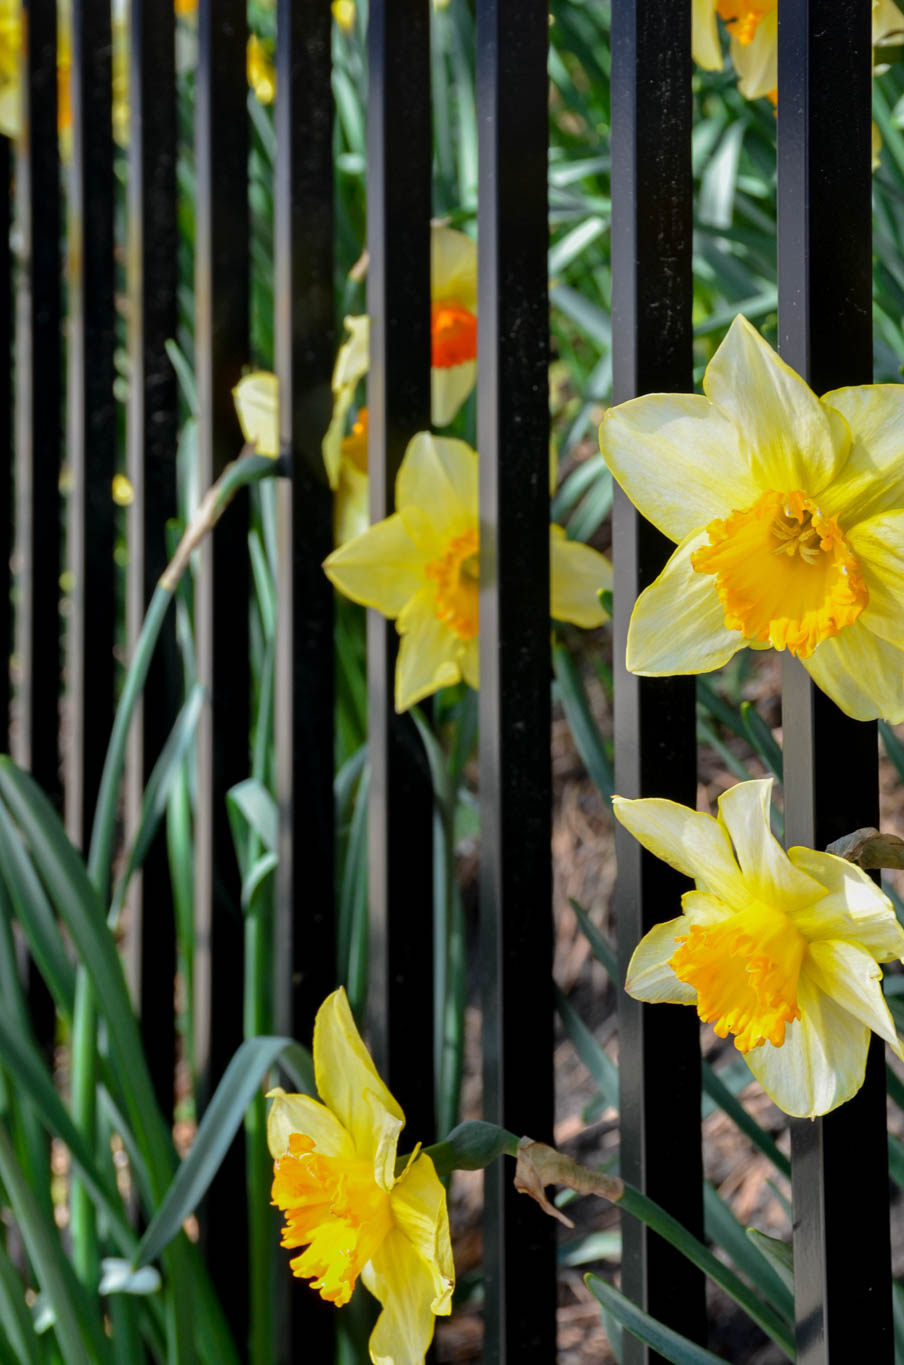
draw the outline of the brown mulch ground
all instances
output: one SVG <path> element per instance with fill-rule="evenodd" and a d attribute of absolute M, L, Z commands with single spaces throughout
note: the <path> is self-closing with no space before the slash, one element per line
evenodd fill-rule
<path fill-rule="evenodd" d="M 554 978 L 616 1063 L 618 1054 L 615 992 L 602 967 L 593 958 L 568 900 L 575 898 L 610 941 L 614 941 L 611 901 L 615 871 L 613 822 L 574 749 L 566 722 L 559 715 L 554 722 L 553 753 L 556 798 L 553 834 L 555 947 Z M 704 1172 L 741 1223 L 790 1241 L 789 1187 L 720 1110 L 703 1120 Z M 596 1087 L 560 1026 L 555 1055 L 557 1145 L 588 1165 L 601 1165 L 618 1150 L 617 1114 L 610 1108 L 587 1119 L 585 1113 L 596 1097 Z M 618 1250 L 608 1247 L 607 1258 L 559 1269 L 558 1365 L 607 1365 L 614 1360 L 602 1328 L 598 1307 L 582 1278 L 589 1269 L 618 1284 Z M 735 1365 L 778 1365 L 785 1358 L 722 1292 L 709 1285 L 710 1349 Z M 451 1219 L 460 1287 L 478 1282 L 481 1254 L 481 1173 L 462 1173 L 456 1176 L 451 1192 Z M 481 1360 L 482 1326 L 479 1299 L 460 1294 L 452 1319 L 438 1322 L 436 1355 L 440 1365 L 460 1365 Z M 779 741 L 778 664 L 773 656 L 761 656 L 743 694 L 754 701 Z M 602 1200 L 587 1198 L 568 1208 L 579 1226 L 575 1234 L 559 1229 L 562 1244 L 593 1233 L 614 1233 L 618 1227 L 617 1211 Z M 475 1002 L 468 1011 L 468 1043 L 463 1105 L 465 1117 L 480 1116 L 479 1010 Z M 702 748 L 699 760 L 698 809 L 711 809 L 716 797 L 736 780 L 716 753 Z M 740 1095 L 747 1110 L 788 1152 L 789 1140 L 785 1118 L 753 1081 Z M 895 772 L 882 756 L 882 828 L 904 835 L 904 794 Z M 587 681 L 597 719 L 604 733 L 612 733 L 606 691 L 590 676 Z M 731 1048 L 704 1027 L 700 1041 L 712 1060 Z M 904 1231 L 893 1221 L 895 1273 L 904 1269 Z M 758 776 L 762 769 L 741 740 L 730 739 L 729 746 Z M 477 850 L 465 849 L 461 869 L 466 888 L 474 875 Z M 890 1125 L 904 1137 L 898 1110 L 889 1111 Z"/>

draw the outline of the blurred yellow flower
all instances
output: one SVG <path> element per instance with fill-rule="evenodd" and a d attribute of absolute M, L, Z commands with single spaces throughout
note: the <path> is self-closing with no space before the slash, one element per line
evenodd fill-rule
<path fill-rule="evenodd" d="M 435 223 L 431 229 L 431 421 L 438 427 L 451 423 L 476 383 L 477 329 L 477 244 L 464 233 Z M 345 325 L 350 337 L 338 351 L 332 382 L 334 401 L 333 415 L 323 442 L 324 459 L 333 487 L 337 486 L 341 445 L 347 418 L 357 385 L 369 369 L 369 319 L 363 315 L 346 317 Z"/>
<path fill-rule="evenodd" d="M 730 35 L 731 60 L 739 77 L 739 90 L 748 100 L 766 96 L 774 102 L 777 92 L 777 0 L 692 0 L 692 47 L 694 60 L 704 69 L 719 70 L 722 66 L 722 54 L 716 18 L 721 16 Z M 904 41 L 904 17 L 893 0 L 872 0 L 872 44 Z"/>
<path fill-rule="evenodd" d="M 415 1152 L 403 1170 L 397 1173 L 397 1146 L 405 1116 L 377 1072 L 355 1026 L 343 988 L 328 996 L 316 1016 L 313 1044 L 315 1077 L 322 1104 L 306 1095 L 275 1091 L 268 1119 L 268 1143 L 274 1159 L 273 1203 L 286 1214 L 282 1246 L 305 1249 L 289 1263 L 295 1276 L 308 1279 L 323 1298 L 341 1306 L 349 1301 L 358 1277 L 383 1306 L 368 1345 L 373 1365 L 420 1365 L 433 1337 L 435 1315 L 449 1315 L 455 1278 L 444 1189 L 429 1156 Z"/>
<path fill-rule="evenodd" d="M 395 620 L 401 640 L 395 677 L 395 706 L 399 713 L 438 689 L 464 680 L 475 689 L 479 684 L 479 554 L 477 453 L 463 442 L 422 432 L 411 440 L 400 467 L 395 490 L 396 511 L 329 555 L 323 566 L 334 585 L 348 597 Z M 551 614 L 555 618 L 591 628 L 607 619 L 598 597 L 599 590 L 611 588 L 611 567 L 605 557 L 582 543 L 569 541 L 561 527 L 550 526 Z"/>
<path fill-rule="evenodd" d="M 120 472 L 113 476 L 111 492 L 112 498 L 115 504 L 121 507 L 130 506 L 134 501 L 134 489 L 128 477 Z"/>
<path fill-rule="evenodd" d="M 356 14 L 356 8 L 354 0 L 332 0 L 331 8 L 333 17 L 341 30 L 345 33 L 351 32 L 355 26 Z"/>
<path fill-rule="evenodd" d="M 334 540 L 337 545 L 363 532 L 369 524 L 369 495 L 367 473 L 367 408 L 360 408 L 349 434 L 339 441 L 337 475 L 332 484 L 334 491 Z M 233 390 L 235 406 L 245 440 L 260 454 L 276 458 L 280 452 L 278 425 L 278 383 L 276 375 L 269 372 L 257 371 L 244 376 Z"/>
<path fill-rule="evenodd" d="M 273 60 L 273 45 L 271 41 L 261 39 L 255 33 L 248 38 L 246 53 L 247 84 L 262 105 L 271 104 L 275 98 L 276 78 Z"/>
<path fill-rule="evenodd" d="M 787 649 L 799 658 L 817 685 L 853 718 L 904 721 L 904 464 L 901 459 L 904 424 L 904 386 L 888 384 L 842 388 L 818 398 L 740 315 L 706 368 L 702 394 L 643 395 L 608 411 L 600 429 L 601 449 L 611 471 L 643 515 L 679 545 L 660 576 L 637 599 L 628 632 L 627 667 L 634 672 L 651 675 L 706 672 L 721 666 L 741 647 Z"/>
<path fill-rule="evenodd" d="M 713 1023 L 718 1037 L 731 1035 L 762 1087 L 787 1114 L 813 1117 L 830 1111 L 853 1096 L 862 1085 L 871 1030 L 880 1035 L 904 1061 L 904 1052 L 882 992 L 880 963 L 899 959 L 904 951 L 904 935 L 889 900 L 864 871 L 841 858 L 799 846 L 785 852 L 772 834 L 768 818 L 772 778 L 737 784 L 718 799 L 718 819 L 664 799 L 613 800 L 615 816 L 645 848 L 695 881 L 696 888 L 682 896 L 682 915 L 652 929 L 636 947 L 628 968 L 626 991 L 639 1000 L 694 1005 L 702 1021 Z"/>

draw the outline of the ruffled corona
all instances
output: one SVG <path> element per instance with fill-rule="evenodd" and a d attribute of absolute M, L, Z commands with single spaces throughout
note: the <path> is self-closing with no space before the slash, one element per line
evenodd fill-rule
<path fill-rule="evenodd" d="M 424 566 L 425 576 L 436 584 L 435 614 L 460 640 L 468 641 L 477 637 L 479 626 L 479 536 L 475 528 L 451 539 L 446 554 Z"/>
<path fill-rule="evenodd" d="M 752 41 L 761 22 L 765 16 L 776 8 L 776 0 L 759 0 L 759 3 L 751 3 L 751 0 L 717 0 L 716 11 L 727 25 L 732 36 L 743 46 L 748 46 Z"/>
<path fill-rule="evenodd" d="M 786 1025 L 801 1016 L 797 1001 L 797 983 L 807 941 L 794 927 L 787 915 L 768 907 L 755 905 L 727 920 L 702 927 L 692 923 L 669 963 L 678 978 L 696 988 L 698 1013 L 703 1022 L 712 1022 L 719 1038 L 733 1033 L 738 1050 L 745 1053 L 766 1042 L 780 1048 L 785 1040 Z"/>
<path fill-rule="evenodd" d="M 733 511 L 728 518 L 711 521 L 706 528 L 710 544 L 697 550 L 690 559 L 694 571 L 714 574 L 727 628 L 740 631 L 745 639 L 783 649 L 801 658 L 809 658 L 820 642 L 833 637 L 857 620 L 870 598 L 856 559 L 834 517 L 824 517 L 816 503 L 799 490 L 784 492 L 768 490 L 748 509 Z"/>
<path fill-rule="evenodd" d="M 281 1244 L 288 1249 L 301 1246 L 308 1248 L 289 1263 L 295 1276 L 308 1279 L 323 1298 L 341 1307 L 349 1301 L 359 1274 L 383 1242 L 392 1226 L 390 1194 L 374 1182 L 373 1163 L 363 1159 L 332 1157 L 316 1152 L 313 1140 L 305 1134 L 292 1133 L 288 1152 L 276 1160 L 272 1195 L 273 1203 L 287 1215 Z"/>
<path fill-rule="evenodd" d="M 477 359 L 477 320 L 475 314 L 455 298 L 443 298 L 433 302 L 431 312 L 431 363 L 434 368 L 446 369 Z"/>

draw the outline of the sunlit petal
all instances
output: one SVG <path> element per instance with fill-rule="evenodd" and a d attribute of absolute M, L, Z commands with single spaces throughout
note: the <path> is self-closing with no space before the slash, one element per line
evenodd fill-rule
<path fill-rule="evenodd" d="M 678 946 L 678 940 L 687 933 L 688 925 L 683 915 L 657 925 L 641 939 L 632 956 L 627 971 L 626 990 L 635 998 L 648 1002 L 669 1002 L 683 1004 L 696 1004 L 696 992 L 694 987 L 678 979 L 668 962 Z"/>
<path fill-rule="evenodd" d="M 434 554 L 437 541 L 476 523 L 478 504 L 478 464 L 476 452 L 462 440 L 434 436 L 428 432 L 420 432 L 409 443 L 396 480 L 396 504 L 419 543 L 426 544 L 428 538 Z M 417 524 L 410 519 L 415 511 L 419 514 Z"/>
<path fill-rule="evenodd" d="M 412 1245 L 430 1265 L 433 1271 L 435 1294 L 431 1310 L 438 1315 L 451 1311 L 451 1292 L 454 1281 L 454 1269 L 445 1192 L 429 1156 L 421 1153 L 394 1186 L 392 1192 L 392 1212 L 394 1221 Z"/>
<path fill-rule="evenodd" d="M 366 1287 L 384 1305 L 369 1342 L 370 1358 L 374 1365 L 422 1365 L 434 1331 L 435 1280 L 433 1271 L 400 1230 L 392 1230 L 362 1275 Z M 439 1310 L 448 1314 L 450 1308 Z"/>
<path fill-rule="evenodd" d="M 241 428 L 246 442 L 254 447 L 259 455 L 275 457 L 280 454 L 278 401 L 278 382 L 275 374 L 263 371 L 257 371 L 244 376 L 233 389 L 233 396 Z"/>
<path fill-rule="evenodd" d="M 773 783 L 772 777 L 735 784 L 721 795 L 718 802 L 719 818 L 730 837 L 742 874 L 754 895 L 768 903 L 777 902 L 788 912 L 811 903 L 823 895 L 825 890 L 818 881 L 795 867 L 771 831 L 769 815 Z"/>
<path fill-rule="evenodd" d="M 869 593 L 869 601 L 862 614 L 862 623 L 873 633 L 894 644 L 904 643 L 904 508 L 875 516 L 854 526 L 848 534 L 848 540 L 857 559 Z"/>
<path fill-rule="evenodd" d="M 429 588 L 423 590 L 408 603 L 397 624 L 401 638 L 396 666 L 395 689 L 395 707 L 399 713 L 442 687 L 453 685 L 461 680 L 464 645 L 443 622 L 436 617 L 434 592 Z"/>
<path fill-rule="evenodd" d="M 585 628 L 598 627 L 608 618 L 597 595 L 603 590 L 612 591 L 612 566 L 602 554 L 580 541 L 569 540 L 561 526 L 550 525 L 550 569 L 551 613 L 554 619 L 571 622 Z"/>
<path fill-rule="evenodd" d="M 713 576 L 695 571 L 690 556 L 707 541 L 706 532 L 691 536 L 678 547 L 659 576 L 637 599 L 630 622 L 627 640 L 627 667 L 633 672 L 650 676 L 709 671 L 722 666 L 747 642 L 739 630 L 728 630 Z"/>
<path fill-rule="evenodd" d="M 329 1108 L 311 1097 L 300 1094 L 288 1094 L 280 1088 L 268 1093 L 272 1100 L 267 1119 L 268 1146 L 272 1156 L 277 1159 L 288 1151 L 291 1133 L 302 1133 L 311 1138 L 318 1149 L 326 1155 L 349 1158 L 354 1155 L 354 1144 L 349 1133 Z"/>
<path fill-rule="evenodd" d="M 443 427 L 451 423 L 475 387 L 477 372 L 477 361 L 469 360 L 457 365 L 442 367 L 432 366 L 431 371 L 431 419 L 434 426 Z"/>
<path fill-rule="evenodd" d="M 796 845 L 787 851 L 789 858 L 794 865 L 826 887 L 828 894 L 811 906 L 793 912 L 794 923 L 811 942 L 825 939 L 850 941 L 861 945 L 881 964 L 904 956 L 904 931 L 898 922 L 889 898 L 864 870 L 841 857 Z"/>
<path fill-rule="evenodd" d="M 318 1092 L 325 1103 L 352 1137 L 357 1155 L 374 1159 L 387 1143 L 386 1115 L 395 1123 L 395 1139 L 405 1119 L 401 1109 L 380 1077 L 355 1025 L 345 991 L 337 991 L 327 998 L 316 1016 L 313 1043 L 313 1055 Z"/>
<path fill-rule="evenodd" d="M 852 943 L 822 940 L 811 943 L 804 969 L 816 986 L 891 1045 L 896 1054 L 904 1060 L 904 1051 L 881 988 L 882 970 L 870 953 L 864 948 Z"/>
<path fill-rule="evenodd" d="M 838 389 L 824 395 L 823 402 L 840 412 L 846 420 L 851 433 L 852 443 L 849 456 L 832 485 L 821 492 L 820 500 L 827 513 L 838 516 L 843 528 L 849 530 L 858 522 L 889 510 L 904 507 L 904 462 L 901 458 L 902 444 L 901 433 L 904 428 L 904 384 L 875 384 Z"/>
<path fill-rule="evenodd" d="M 333 551 L 324 562 L 324 570 L 337 588 L 354 601 L 374 608 L 390 618 L 396 617 L 410 598 L 423 586 L 425 555 L 413 542 L 400 515 L 394 514 L 372 526 L 361 535 L 343 544 Z"/>
<path fill-rule="evenodd" d="M 633 399 L 608 410 L 599 429 L 601 451 L 612 473 L 639 511 L 676 543 L 733 508 L 750 506 L 761 492 L 750 470 L 749 456 L 742 451 L 737 428 L 706 398 L 693 394 L 652 394 Z"/>
<path fill-rule="evenodd" d="M 894 724 L 904 721 L 904 649 L 872 633 L 861 620 L 845 628 L 838 636 L 822 641 L 811 656 L 802 662 L 816 684 L 848 715 L 859 720 L 883 718 Z"/>
<path fill-rule="evenodd" d="M 698 888 L 711 893 L 733 906 L 742 908 L 749 898 L 725 829 L 711 816 L 663 798 L 646 798 L 630 800 L 614 795 L 613 810 L 616 817 L 640 843 L 655 855 L 698 883 Z"/>
<path fill-rule="evenodd" d="M 476 313 L 477 309 L 477 245 L 473 238 L 464 233 L 446 226 L 434 224 L 431 229 L 431 296 L 435 299 L 454 298 L 464 307 Z"/>
<path fill-rule="evenodd" d="M 848 457 L 847 428 L 837 427 L 808 386 L 776 353 L 743 316 L 737 316 L 706 370 L 703 383 L 705 393 L 734 425 L 748 448 L 753 475 L 762 489 L 802 490 L 810 497 L 818 496 Z M 738 501 L 731 506 L 743 507 L 747 504 Z"/>
<path fill-rule="evenodd" d="M 713 0 L 692 0 L 692 59 L 705 70 L 720 70 L 723 63 L 722 52 L 716 20 L 716 12 Z"/>
<path fill-rule="evenodd" d="M 731 41 L 731 58 L 739 77 L 738 88 L 743 97 L 751 100 L 772 94 L 776 91 L 778 82 L 777 67 L 777 31 L 778 11 L 777 6 L 762 17 L 750 42 L 744 46 L 735 36 Z"/>

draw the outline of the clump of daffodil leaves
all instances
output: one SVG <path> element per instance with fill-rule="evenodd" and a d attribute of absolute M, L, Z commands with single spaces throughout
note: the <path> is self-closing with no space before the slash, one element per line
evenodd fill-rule
<path fill-rule="evenodd" d="M 863 1083 L 871 1030 L 886 1041 L 903 1061 L 904 1050 L 882 992 L 880 964 L 903 957 L 904 935 L 888 898 L 863 870 L 840 857 L 798 846 L 784 851 L 769 829 L 772 778 L 738 783 L 719 798 L 717 819 L 662 798 L 614 799 L 615 816 L 645 848 L 696 882 L 682 898 L 682 915 L 654 927 L 637 945 L 628 967 L 626 990 L 639 1000 L 693 1005 L 720 1037 L 731 1036 L 765 1091 L 790 1116 L 813 1117 L 824 1114 L 851 1098 Z"/>
<path fill-rule="evenodd" d="M 274 1089 L 268 1120 L 268 1143 L 274 1160 L 273 1203 L 286 1214 L 282 1246 L 304 1249 L 289 1262 L 294 1275 L 310 1280 L 321 1296 L 339 1306 L 348 1303 L 359 1277 L 382 1307 L 368 1345 L 373 1365 L 420 1365 L 433 1336 L 435 1315 L 449 1315 L 455 1280 L 445 1190 L 428 1155 L 415 1150 L 402 1171 L 397 1172 L 397 1143 L 405 1121 L 403 1112 L 380 1077 L 354 1023 L 345 992 L 340 988 L 322 1003 L 315 1020 L 313 1052 L 316 1086 L 322 1101 Z"/>
<path fill-rule="evenodd" d="M 396 620 L 401 641 L 395 676 L 395 707 L 400 712 L 440 688 L 463 680 L 476 689 L 479 684 L 479 594 L 478 455 L 466 442 L 421 432 L 412 439 L 401 462 L 395 486 L 396 512 L 336 549 L 323 564 L 332 583 L 349 598 Z M 611 565 L 601 554 L 583 543 L 568 540 L 562 527 L 550 525 L 550 601 L 552 617 L 590 629 L 607 619 L 598 593 L 611 588 Z"/>
<path fill-rule="evenodd" d="M 706 368 L 702 394 L 650 394 L 611 408 L 599 429 L 602 453 L 612 472 L 638 510 L 678 545 L 661 574 L 636 600 L 627 636 L 627 668 L 642 675 L 698 674 L 721 667 L 742 647 L 785 649 L 797 656 L 816 684 L 850 717 L 904 722 L 904 384 L 875 384 L 842 388 L 818 397 L 740 315 Z"/>

